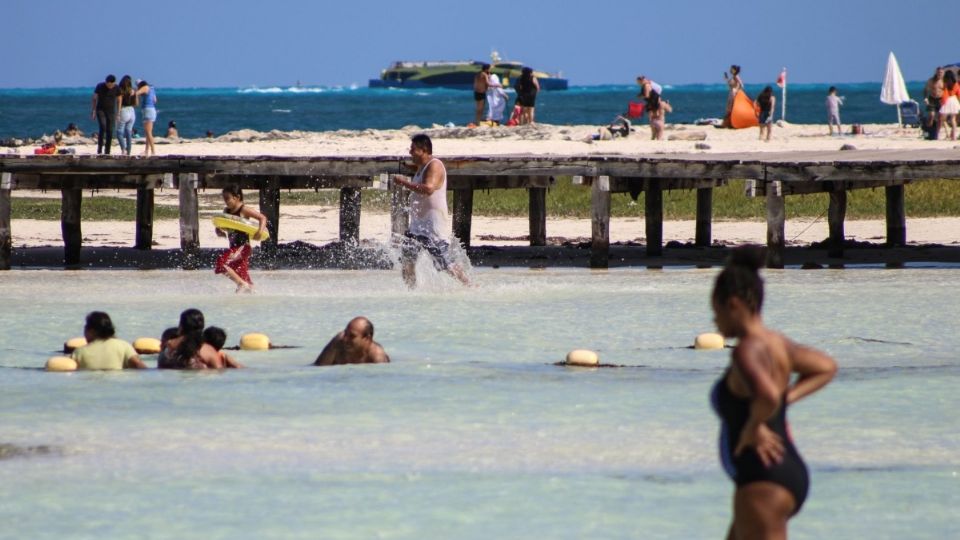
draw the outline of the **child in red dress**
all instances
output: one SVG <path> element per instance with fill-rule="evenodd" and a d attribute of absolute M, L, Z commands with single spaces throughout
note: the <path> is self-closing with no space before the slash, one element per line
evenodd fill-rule
<path fill-rule="evenodd" d="M 249 260 L 252 250 L 250 244 L 250 235 L 239 231 L 216 229 L 217 236 L 226 236 L 229 240 L 229 249 L 218 258 L 215 268 L 215 274 L 226 274 L 237 286 L 236 292 L 252 292 L 253 284 L 248 272 Z M 224 213 L 259 221 L 259 227 L 253 238 L 259 238 L 265 230 L 267 219 L 263 214 L 244 205 L 242 192 L 238 185 L 224 187 L 222 194 L 225 205 Z"/>

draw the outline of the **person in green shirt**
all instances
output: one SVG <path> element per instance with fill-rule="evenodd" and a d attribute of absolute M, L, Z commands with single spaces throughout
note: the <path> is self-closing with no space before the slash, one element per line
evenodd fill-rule
<path fill-rule="evenodd" d="M 147 367 L 140 359 L 133 347 L 128 342 L 115 338 L 115 329 L 109 315 L 104 312 L 94 311 L 87 315 L 84 330 L 84 335 L 88 342 L 86 346 L 76 349 L 71 356 L 77 363 L 78 369 L 98 370 L 143 369 Z"/>

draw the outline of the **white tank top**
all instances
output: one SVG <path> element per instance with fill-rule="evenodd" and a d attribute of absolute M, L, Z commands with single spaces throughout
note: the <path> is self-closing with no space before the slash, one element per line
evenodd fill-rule
<path fill-rule="evenodd" d="M 422 184 L 425 172 L 433 161 L 439 163 L 442 173 L 442 180 L 439 188 L 429 195 L 412 192 L 410 196 L 410 216 L 409 233 L 439 240 L 445 240 L 449 234 L 449 229 L 447 225 L 447 214 L 448 216 L 446 193 L 447 176 L 445 168 L 439 159 L 433 158 L 422 168 L 416 174 L 412 179 L 413 184 Z"/>

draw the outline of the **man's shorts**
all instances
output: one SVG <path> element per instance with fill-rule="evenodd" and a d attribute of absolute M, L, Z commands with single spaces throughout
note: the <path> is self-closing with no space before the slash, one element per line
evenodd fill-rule
<path fill-rule="evenodd" d="M 485 101 L 486 97 L 486 94 L 481 92 L 476 92 L 475 90 L 474 95 L 474 100 L 479 102 L 480 101 Z"/>
<path fill-rule="evenodd" d="M 400 247 L 405 261 L 415 262 L 420 252 L 425 249 L 430 254 L 433 259 L 435 267 L 440 270 L 447 270 L 453 263 L 451 256 L 449 243 L 443 240 L 430 238 L 425 236 L 413 234 L 406 232 Z"/>

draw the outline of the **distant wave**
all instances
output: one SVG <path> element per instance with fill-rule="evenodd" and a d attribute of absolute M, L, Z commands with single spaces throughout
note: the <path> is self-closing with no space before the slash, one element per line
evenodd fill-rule
<path fill-rule="evenodd" d="M 293 112 L 289 109 L 272 109 L 271 112 L 276 113 L 290 113 Z"/>

